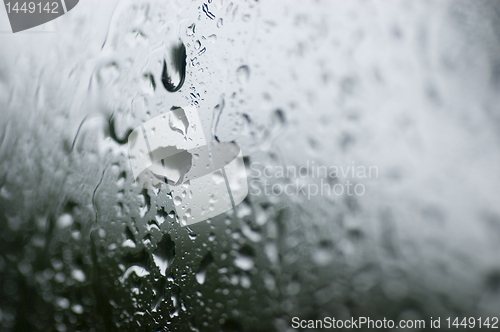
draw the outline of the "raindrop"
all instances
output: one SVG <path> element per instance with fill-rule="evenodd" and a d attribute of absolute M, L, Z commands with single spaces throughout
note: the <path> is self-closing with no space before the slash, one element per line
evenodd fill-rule
<path fill-rule="evenodd" d="M 220 118 L 225 106 L 225 102 L 224 95 L 222 94 L 219 99 L 219 103 L 215 106 L 212 119 L 212 128 L 211 130 L 213 139 L 218 142 L 219 141 L 216 135 L 217 128 Z"/>
<path fill-rule="evenodd" d="M 241 219 L 242 218 L 249 216 L 252 214 L 252 210 L 250 206 L 247 203 L 243 202 L 238 206 L 236 213 L 237 213 L 237 217 Z"/>
<path fill-rule="evenodd" d="M 185 78 L 186 68 L 186 50 L 184 45 L 181 41 L 178 45 L 173 46 L 170 57 L 168 65 L 166 60 L 164 60 L 163 70 L 162 75 L 162 82 L 166 90 L 170 92 L 175 92 L 179 90 L 182 86 L 184 82 Z"/>
<path fill-rule="evenodd" d="M 136 248 L 135 238 L 132 231 L 131 231 L 129 227 L 126 227 L 124 233 L 125 239 L 121 246 L 124 247 Z"/>
<path fill-rule="evenodd" d="M 278 109 L 274 111 L 272 117 L 272 122 L 274 127 L 281 127 L 286 123 L 286 119 L 283 111 L 279 109 Z"/>
<path fill-rule="evenodd" d="M 210 252 L 208 252 L 204 257 L 201 262 L 198 271 L 195 276 L 196 277 L 196 281 L 200 284 L 204 284 L 204 283 L 206 279 L 207 270 L 210 264 L 214 261 L 212 256 Z"/>
<path fill-rule="evenodd" d="M 194 35 L 195 31 L 195 25 L 194 23 L 192 24 L 191 25 L 187 27 L 187 31 L 186 34 L 187 36 L 191 36 Z"/>
<path fill-rule="evenodd" d="M 169 114 L 169 127 L 174 131 L 176 131 L 182 134 L 182 135 L 186 135 L 189 126 L 189 122 L 185 113 L 183 109 L 179 107 L 172 107 L 171 111 Z"/>
<path fill-rule="evenodd" d="M 166 155 L 169 156 L 152 165 L 149 169 L 156 178 L 166 182 L 171 185 L 177 185 L 181 183 L 186 173 L 191 169 L 192 163 L 192 156 L 187 150 L 180 150 L 172 146 L 158 148 L 151 153 L 156 156 L 162 156 Z"/>
<path fill-rule="evenodd" d="M 155 217 L 156 221 L 159 225 L 163 224 L 168 217 L 168 213 L 166 212 L 164 207 L 161 207 L 158 211 L 157 209 L 157 213 Z"/>
<path fill-rule="evenodd" d="M 113 115 L 110 119 L 108 124 L 109 126 L 109 134 L 112 139 L 120 145 L 127 144 L 129 135 L 133 132 L 133 129 L 129 128 L 125 130 L 125 133 L 124 133 L 122 138 L 118 137 L 118 134 L 116 128 L 116 124 L 114 114 Z"/>
<path fill-rule="evenodd" d="M 208 4 L 204 3 L 203 6 L 203 10 L 207 16 L 209 18 L 213 20 L 214 18 L 215 20 L 215 15 L 209 11 Z"/>
<path fill-rule="evenodd" d="M 249 67 L 245 65 L 241 66 L 237 69 L 237 79 L 240 84 L 244 84 L 248 82 L 250 73 L 249 71 Z"/>
<path fill-rule="evenodd" d="M 79 282 L 84 282 L 86 279 L 86 277 L 83 271 L 78 269 L 74 269 L 71 274 L 73 279 L 74 279 Z"/>
<path fill-rule="evenodd" d="M 82 306 L 78 304 L 75 304 L 71 306 L 72 311 L 77 314 L 81 314 L 85 311 L 84 310 Z"/>
<path fill-rule="evenodd" d="M 59 298 L 57 299 L 57 303 L 62 309 L 66 309 L 69 308 L 70 304 L 70 301 L 66 298 Z"/>
<path fill-rule="evenodd" d="M 140 208 L 140 214 L 141 218 L 145 216 L 146 213 L 150 210 L 151 206 L 151 198 L 148 193 L 147 190 L 148 189 L 143 189 L 139 198 L 142 202 L 142 206 Z"/>
<path fill-rule="evenodd" d="M 332 261 L 333 257 L 331 250 L 327 248 L 318 248 L 312 252 L 312 258 L 315 263 L 320 266 L 325 266 L 329 264 Z"/>
<path fill-rule="evenodd" d="M 126 270 L 122 278 L 121 276 L 119 279 L 121 283 L 124 283 L 127 278 L 133 273 L 135 273 L 138 277 L 142 277 L 146 276 L 150 274 L 148 270 L 144 267 L 143 266 L 133 265 Z"/>
<path fill-rule="evenodd" d="M 253 260 L 254 253 L 252 248 L 246 245 L 241 248 L 236 257 L 234 260 L 234 265 L 242 270 L 247 271 L 253 268 L 255 264 L 254 259 Z"/>
<path fill-rule="evenodd" d="M 217 41 L 217 36 L 214 34 L 213 34 L 209 36 L 208 35 L 207 40 L 211 43 L 213 43 Z"/>
<path fill-rule="evenodd" d="M 159 269 L 161 274 L 166 277 L 166 271 L 172 263 L 175 256 L 175 242 L 171 238 L 169 234 L 165 234 L 162 239 L 158 245 L 156 250 L 152 254 L 154 262 Z"/>
<path fill-rule="evenodd" d="M 65 213 L 58 218 L 57 223 L 58 227 L 61 228 L 65 228 L 73 224 L 73 218 L 70 214 L 66 213 Z"/>

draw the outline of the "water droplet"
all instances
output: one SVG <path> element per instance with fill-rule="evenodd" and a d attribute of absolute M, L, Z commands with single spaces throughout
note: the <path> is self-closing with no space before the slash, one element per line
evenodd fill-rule
<path fill-rule="evenodd" d="M 225 99 L 223 94 L 222 94 L 219 99 L 219 103 L 214 107 L 214 110 L 212 118 L 212 124 L 211 128 L 212 136 L 215 141 L 219 141 L 216 135 L 217 128 L 220 118 L 225 106 Z"/>
<path fill-rule="evenodd" d="M 204 3 L 202 7 L 203 10 L 207 17 L 213 20 L 214 18 L 215 20 L 215 15 L 209 11 L 208 4 Z"/>
<path fill-rule="evenodd" d="M 215 43 L 217 40 L 217 36 L 215 34 L 213 34 L 209 36 L 208 35 L 207 40 L 211 43 Z"/>
<path fill-rule="evenodd" d="M 224 19 L 220 18 L 217 23 L 217 27 L 220 28 L 223 26 L 223 20 Z"/>
<path fill-rule="evenodd" d="M 71 214 L 67 213 L 65 213 L 60 216 L 57 221 L 57 224 L 59 228 L 65 228 L 72 225 L 73 223 L 73 218 Z"/>
<path fill-rule="evenodd" d="M 247 289 L 251 287 L 251 280 L 249 276 L 244 275 L 240 277 L 240 284 L 242 287 Z"/>
<path fill-rule="evenodd" d="M 122 247 L 127 247 L 134 248 L 136 247 L 135 238 L 132 232 L 129 227 L 126 227 L 125 230 L 124 235 L 125 239 L 123 243 L 122 242 Z"/>
<path fill-rule="evenodd" d="M 63 309 L 65 309 L 69 308 L 70 304 L 70 301 L 66 298 L 59 298 L 56 300 L 58 305 Z"/>
<path fill-rule="evenodd" d="M 188 151 L 177 148 L 173 146 L 166 147 L 160 147 L 151 153 L 159 158 L 166 155 L 167 157 L 152 165 L 149 169 L 153 174 L 155 178 L 175 186 L 181 183 L 186 173 L 191 169 L 192 163 L 192 156 Z"/>
<path fill-rule="evenodd" d="M 179 107 L 172 107 L 171 111 L 169 113 L 169 127 L 174 131 L 176 131 L 182 134 L 182 135 L 186 135 L 188 130 L 189 124 L 189 122 L 185 113 L 184 109 L 183 109 Z"/>
<path fill-rule="evenodd" d="M 324 266 L 328 265 L 332 260 L 333 258 L 332 252 L 330 249 L 326 248 L 319 248 L 315 250 L 314 250 L 312 254 L 312 258 L 313 260 L 317 265 Z"/>
<path fill-rule="evenodd" d="M 135 273 L 138 277 L 142 277 L 150 274 L 148 270 L 144 267 L 143 266 L 133 265 L 126 270 L 123 276 L 119 278 L 121 283 L 124 283 L 126 279 L 131 275 L 129 274 Z"/>
<path fill-rule="evenodd" d="M 86 280 L 86 277 L 83 271 L 78 269 L 74 269 L 71 274 L 72 278 L 76 280 L 76 281 L 83 282 Z"/>
<path fill-rule="evenodd" d="M 281 127 L 286 123 L 286 119 L 283 111 L 279 109 L 278 109 L 273 112 L 273 113 L 271 121 L 272 121 L 274 127 Z"/>
<path fill-rule="evenodd" d="M 178 196 L 177 195 L 174 199 L 174 203 L 176 206 L 180 206 L 178 205 L 182 204 L 182 198 Z"/>
<path fill-rule="evenodd" d="M 195 27 L 196 27 L 194 23 L 192 24 L 191 25 L 187 27 L 186 35 L 189 36 L 193 36 L 195 32 Z"/>
<path fill-rule="evenodd" d="M 238 68 L 236 73 L 238 82 L 241 84 L 245 84 L 248 82 L 249 78 L 250 70 L 249 72 L 249 67 L 245 65 L 243 65 Z"/>
<path fill-rule="evenodd" d="M 158 245 L 156 250 L 152 254 L 154 262 L 159 269 L 161 274 L 166 277 L 166 271 L 171 265 L 175 256 L 175 242 L 171 238 L 169 234 L 165 234 L 162 239 Z"/>
<path fill-rule="evenodd" d="M 237 206 L 237 217 L 239 218 L 243 218 L 251 215 L 252 211 L 251 207 L 247 204 L 247 203 L 243 202 Z"/>
<path fill-rule="evenodd" d="M 172 50 L 167 65 L 167 60 L 164 60 L 164 63 L 162 75 L 162 82 L 166 90 L 170 92 L 175 92 L 179 90 L 182 86 L 184 82 L 185 78 L 186 70 L 186 50 L 184 45 L 181 41 L 179 44 L 172 47 Z"/>
<path fill-rule="evenodd" d="M 157 212 L 155 218 L 158 224 L 160 225 L 164 223 L 168 216 L 167 212 L 166 212 L 164 207 L 161 207 Z"/>
<path fill-rule="evenodd" d="M 253 257 L 254 256 L 253 249 L 247 245 L 246 245 L 241 248 L 236 257 L 234 260 L 234 265 L 242 270 L 247 271 L 253 268 L 255 264 Z"/>
<path fill-rule="evenodd" d="M 207 270 L 210 264 L 214 261 L 212 256 L 210 252 L 208 252 L 204 257 L 200 263 L 200 265 L 198 271 L 195 276 L 196 279 L 199 284 L 204 284 L 204 283 L 206 279 Z"/>
<path fill-rule="evenodd" d="M 85 311 L 84 310 L 82 306 L 78 304 L 75 304 L 71 306 L 71 310 L 75 313 L 77 314 L 81 314 Z"/>
<path fill-rule="evenodd" d="M 135 248 L 136 246 L 136 245 L 133 240 L 129 239 L 125 240 L 122 244 L 122 248 L 123 247 Z"/>

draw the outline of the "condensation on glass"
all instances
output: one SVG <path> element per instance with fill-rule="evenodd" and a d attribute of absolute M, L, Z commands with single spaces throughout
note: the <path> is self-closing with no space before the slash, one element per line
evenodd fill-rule
<path fill-rule="evenodd" d="M 0 331 L 289 331 L 293 316 L 308 319 L 364 317 L 395 319 L 426 319 L 431 317 L 496 316 L 500 310 L 500 174 L 500 41 L 499 7 L 496 1 L 383 2 L 379 1 L 176 1 L 82 1 L 69 13 L 33 31 L 14 35 L 0 34 L 0 98 Z M 128 156 L 127 143 L 134 128 L 159 115 L 183 107 L 195 107 L 206 141 L 238 143 L 247 169 L 249 195 L 237 208 L 203 222 L 182 228 L 175 212 L 176 197 L 163 188 L 145 188 L 135 182 Z M 322 192 L 330 188 L 347 189 L 341 193 Z M 364 167 L 368 174 L 357 173 Z"/>

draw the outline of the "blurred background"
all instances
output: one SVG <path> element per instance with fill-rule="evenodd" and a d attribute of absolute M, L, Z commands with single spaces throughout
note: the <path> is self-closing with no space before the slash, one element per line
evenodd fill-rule
<path fill-rule="evenodd" d="M 500 307 L 500 16 L 499 0 L 387 1 L 227 1 L 82 1 L 68 13 L 49 23 L 12 35 L 5 10 L 0 11 L 0 331 L 291 331 L 292 316 L 304 319 L 367 317 L 374 319 L 416 319 L 499 316 Z M 249 195 L 236 209 L 188 227 L 180 227 L 169 191 L 144 189 L 135 184 L 128 158 L 127 135 L 140 124 L 175 107 L 196 106 L 207 141 L 235 142 L 241 147 L 247 168 Z M 310 190 L 326 184 L 346 187 L 348 182 L 365 190 L 355 193 L 327 194 Z M 333 176 L 317 176 L 319 167 L 357 170 Z M 186 48 L 185 69 L 173 60 L 172 51 Z M 163 84 L 165 77 L 181 87 L 172 93 Z M 301 169 L 301 174 L 279 173 L 279 169 Z M 357 173 L 362 168 L 377 170 L 369 176 Z M 289 184 L 291 194 L 278 190 Z"/>

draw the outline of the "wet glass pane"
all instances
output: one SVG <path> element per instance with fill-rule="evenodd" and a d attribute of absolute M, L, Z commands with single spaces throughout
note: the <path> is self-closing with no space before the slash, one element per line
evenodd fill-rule
<path fill-rule="evenodd" d="M 311 331 L 327 329 L 333 318 L 345 324 L 364 317 L 380 322 L 410 322 L 416 331 L 442 328 L 481 329 L 499 327 L 500 299 L 500 9 L 499 1 L 287 1 L 283 0 L 235 1 L 66 1 L 67 13 L 47 23 L 12 34 L 6 7 L 0 9 L 0 331 Z M 353 330 L 370 330 L 368 323 Z"/>

